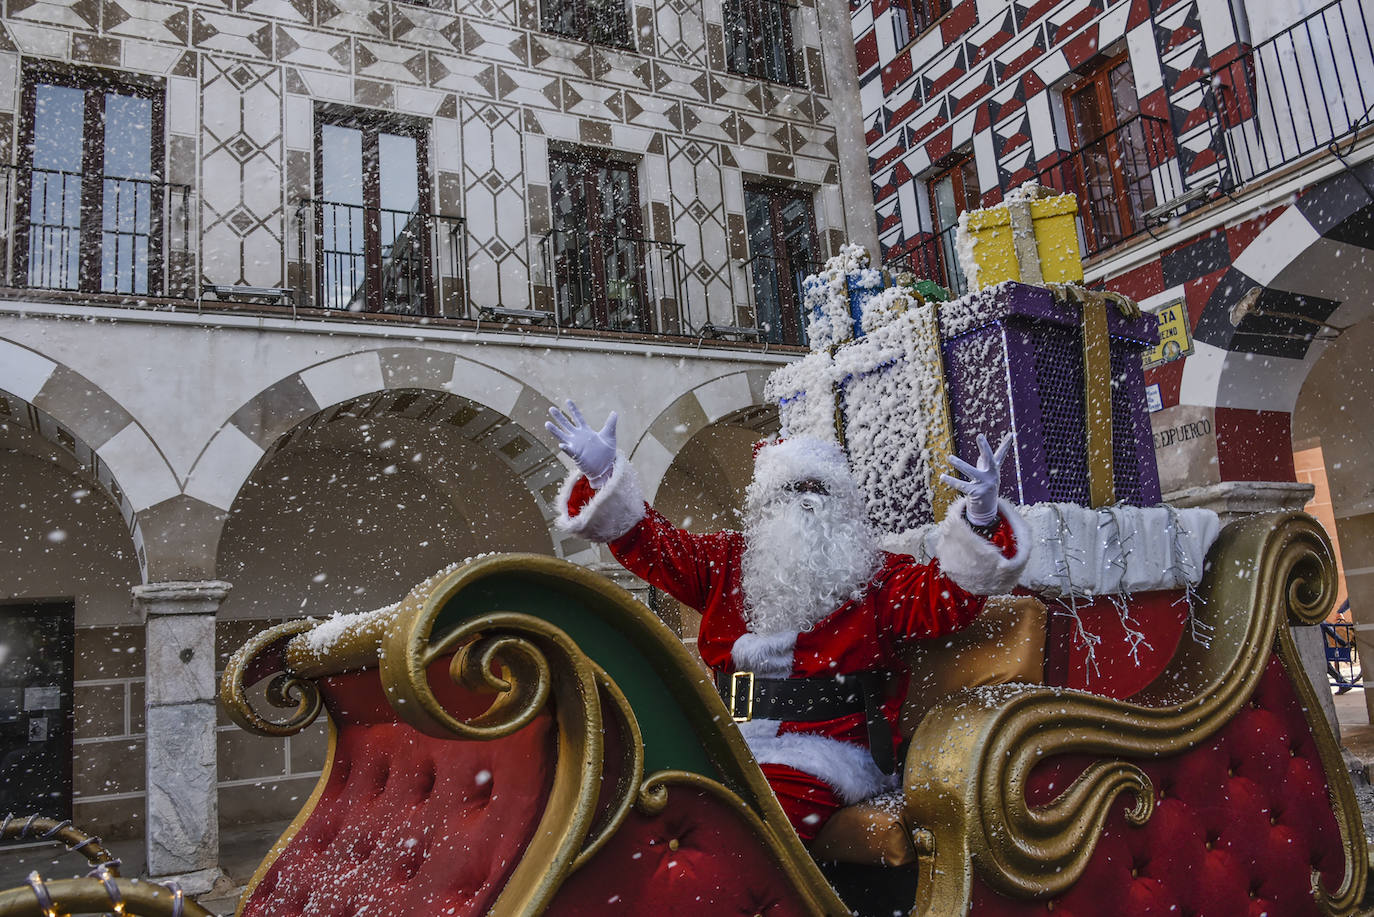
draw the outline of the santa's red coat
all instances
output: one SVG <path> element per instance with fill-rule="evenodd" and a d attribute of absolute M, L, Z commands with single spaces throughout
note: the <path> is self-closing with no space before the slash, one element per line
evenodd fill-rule
<path fill-rule="evenodd" d="M 564 517 L 569 526 L 608 544 L 615 557 L 631 572 L 703 614 L 697 646 L 705 662 L 715 671 L 759 670 L 792 677 L 831 676 L 876 671 L 892 673 L 885 710 L 896 738 L 897 715 L 906 692 L 907 672 L 901 655 L 909 641 L 944 635 L 968 625 L 983 608 L 985 596 L 968 591 L 942 571 L 939 559 L 924 565 L 909 556 L 883 553 L 880 569 L 860 598 L 845 603 L 805 633 L 762 636 L 747 633 L 740 565 L 745 548 L 744 535 L 734 530 L 699 535 L 680 530 L 638 498 L 637 486 L 626 486 L 620 470 L 603 491 L 594 491 L 585 478 L 570 481 L 563 494 Z M 861 763 L 845 752 L 869 745 L 863 713 L 855 713 L 832 721 L 778 723 L 776 739 L 742 726 L 759 763 L 785 764 L 826 780 L 843 800 L 851 803 L 881 788 L 878 775 L 865 750 Z M 976 539 L 981 548 L 1003 565 L 1024 564 L 1025 546 L 1018 546 L 1012 523 L 1005 514 L 988 540 Z M 812 736 L 847 743 L 852 749 L 826 748 L 840 743 L 804 741 Z M 585 512 L 611 523 L 579 519 Z"/>

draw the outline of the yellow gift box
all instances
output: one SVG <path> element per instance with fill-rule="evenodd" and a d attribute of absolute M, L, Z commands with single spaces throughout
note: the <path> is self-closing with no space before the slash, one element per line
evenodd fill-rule
<path fill-rule="evenodd" d="M 971 244 L 976 276 L 968 277 L 970 291 L 983 289 L 1008 280 L 1038 285 L 1053 283 L 1081 283 L 1084 279 L 1077 227 L 1078 204 L 1074 194 L 1045 195 L 1049 189 L 1037 188 L 1014 196 L 1009 202 L 966 213 L 959 223 L 958 244 L 963 251 Z"/>

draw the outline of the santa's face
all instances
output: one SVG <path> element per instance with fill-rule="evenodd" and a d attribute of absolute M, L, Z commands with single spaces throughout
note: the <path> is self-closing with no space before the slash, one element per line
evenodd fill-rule
<path fill-rule="evenodd" d="M 807 475 L 789 481 L 764 493 L 755 488 L 746 506 L 745 529 L 746 544 L 742 570 L 746 617 L 751 630 L 760 634 L 807 630 L 851 598 L 857 597 L 877 570 L 879 555 L 875 537 L 867 521 L 864 504 L 852 482 Z"/>

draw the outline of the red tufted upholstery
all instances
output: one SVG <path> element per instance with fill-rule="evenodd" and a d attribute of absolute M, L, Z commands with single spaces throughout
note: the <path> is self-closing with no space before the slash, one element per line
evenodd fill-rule
<path fill-rule="evenodd" d="M 1137 629 L 1145 634 L 1145 640 L 1133 654 L 1122 625 L 1120 612 L 1111 599 L 1104 597 L 1078 604 L 1077 612 L 1085 630 L 1101 640 L 1093 647 L 1093 664 L 1089 663 L 1086 645 L 1076 635 L 1074 621 L 1054 599 L 1047 599 L 1049 618 L 1046 645 L 1046 684 L 1085 690 L 1099 695 L 1121 699 L 1129 698 L 1152 682 L 1170 661 L 1187 626 L 1188 606 L 1186 594 L 1177 589 L 1133 594 L 1130 598 L 1130 610 Z"/>
<path fill-rule="evenodd" d="M 491 742 L 462 742 L 431 738 L 398 721 L 383 695 L 376 669 L 322 679 L 318 682 L 337 729 L 335 757 L 326 788 L 304 825 L 254 888 L 241 913 L 246 917 L 355 917 L 360 914 L 477 915 L 487 912 L 527 843 L 542 811 L 554 755 L 551 720 L 546 713 L 515 735 Z M 441 676 L 430 679 L 450 709 L 478 713 L 490 700 L 461 692 Z M 431 673 L 447 669 L 442 660 Z"/>
<path fill-rule="evenodd" d="M 1051 903 L 1014 902 L 979 886 L 975 891 L 973 914 L 985 917 L 1054 913 L 1058 917 L 1317 917 L 1318 910 L 1308 888 L 1311 868 L 1320 869 L 1325 886 L 1332 889 L 1342 881 L 1344 857 L 1339 830 L 1327 798 L 1327 785 L 1315 742 L 1278 657 L 1272 657 L 1251 703 L 1205 745 L 1182 755 L 1143 765 L 1157 789 L 1158 804 L 1148 824 L 1134 829 L 1124 821 L 1125 801 L 1118 804 L 1084 877 L 1066 894 Z M 1032 776 L 1029 800 L 1042 805 L 1080 771 L 1087 760 L 1064 757 L 1045 763 Z"/>
<path fill-rule="evenodd" d="M 633 811 L 618 832 L 598 854 L 567 880 L 547 913 L 548 917 L 617 917 L 645 917 L 729 917 L 761 914 L 776 917 L 811 914 L 782 871 L 736 812 L 709 794 L 688 786 L 670 786 L 668 806 L 654 818 Z"/>

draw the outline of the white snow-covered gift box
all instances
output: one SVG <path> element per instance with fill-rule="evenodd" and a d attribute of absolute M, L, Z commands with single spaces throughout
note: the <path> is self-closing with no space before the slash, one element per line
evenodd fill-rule
<path fill-rule="evenodd" d="M 900 532 L 942 517 L 947 498 L 937 480 L 949 453 L 975 457 L 979 433 L 995 443 L 1006 433 L 1014 433 L 1013 457 L 1003 475 L 1002 496 L 1018 504 L 1053 502 L 1100 507 L 1117 503 L 1149 507 L 1159 502 L 1160 492 L 1144 388 L 1141 353 L 1158 339 L 1156 319 L 1131 310 L 1125 302 L 1076 287 L 1035 286 L 1009 281 L 945 304 L 922 302 L 897 287 L 864 292 L 858 337 L 844 334 L 852 300 L 847 291 L 831 297 L 833 317 L 818 312 L 811 355 L 772 374 L 766 394 L 779 406 L 784 435 L 809 434 L 843 442 L 867 498 L 871 517 L 883 531 Z"/>

